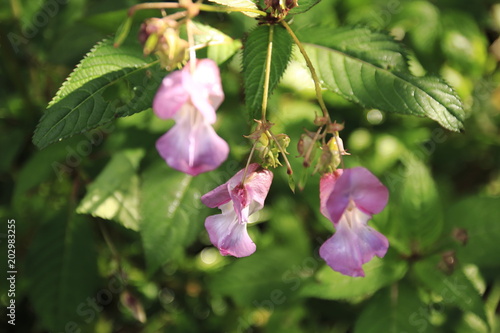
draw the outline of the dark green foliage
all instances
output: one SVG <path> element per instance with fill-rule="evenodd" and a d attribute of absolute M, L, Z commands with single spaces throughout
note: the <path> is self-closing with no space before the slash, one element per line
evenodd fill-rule
<path fill-rule="evenodd" d="M 268 94 L 270 95 L 278 83 L 286 68 L 291 57 L 292 41 L 290 37 L 284 28 L 280 26 L 261 25 L 251 31 L 244 45 L 243 60 L 243 74 L 245 86 L 245 100 L 250 120 L 259 119 L 262 108 L 262 101 L 264 93 L 264 89 L 266 62 L 268 56 L 268 52 L 271 52 L 271 68 L 269 76 L 269 87 Z M 268 47 L 271 42 L 272 47 Z"/>

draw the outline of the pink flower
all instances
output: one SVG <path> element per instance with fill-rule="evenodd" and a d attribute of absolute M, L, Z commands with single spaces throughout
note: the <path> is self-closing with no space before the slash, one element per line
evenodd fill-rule
<path fill-rule="evenodd" d="M 163 119 L 173 119 L 177 122 L 170 130 L 157 141 L 156 146 L 159 153 L 170 167 L 194 176 L 204 172 L 216 169 L 228 156 L 229 148 L 226 142 L 216 134 L 211 125 L 216 121 L 216 110 L 224 100 L 224 95 L 221 84 L 219 70 L 215 62 L 209 59 L 203 59 L 197 61 L 194 73 L 190 73 L 190 65 L 185 66 L 182 70 L 173 72 L 165 77 L 153 100 L 153 109 L 156 115 Z"/>
<path fill-rule="evenodd" d="M 222 255 L 231 255 L 237 257 L 243 257 L 248 256 L 255 252 L 256 248 L 255 244 L 249 236 L 247 230 L 247 223 L 249 223 L 249 217 L 254 213 L 263 208 L 265 199 L 268 193 L 273 177 L 273 173 L 266 169 L 262 169 L 257 163 L 249 164 L 245 179 L 243 181 L 244 169 L 235 174 L 229 181 L 206 194 L 201 197 L 202 202 L 207 206 L 213 208 L 218 207 L 222 212 L 221 214 L 210 216 L 205 220 L 205 226 L 208 232 L 212 244 L 217 247 Z"/>
<path fill-rule="evenodd" d="M 336 230 L 335 234 L 320 247 L 320 255 L 332 269 L 346 275 L 356 277 L 365 275 L 361 265 L 371 260 L 374 256 L 383 257 L 386 253 L 389 245 L 386 237 L 367 225 L 372 216 L 382 211 L 388 202 L 388 189 L 369 171 L 361 166 L 350 169 L 338 169 L 334 174 L 325 174 L 320 180 L 320 206 L 322 214 L 334 223 Z"/>

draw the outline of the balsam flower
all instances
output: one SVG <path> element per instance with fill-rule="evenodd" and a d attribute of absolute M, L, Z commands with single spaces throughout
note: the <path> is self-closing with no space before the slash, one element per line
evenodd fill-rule
<path fill-rule="evenodd" d="M 219 70 L 215 62 L 209 59 L 197 60 L 195 71 L 191 73 L 189 64 L 179 71 L 174 71 L 165 77 L 153 100 L 153 109 L 156 115 L 163 119 L 173 119 L 177 122 L 170 130 L 157 141 L 156 146 L 159 153 L 169 166 L 173 168 L 193 176 L 215 169 L 227 158 L 229 150 L 228 144 L 218 136 L 211 125 L 216 121 L 216 110 L 224 100 L 224 95 L 221 84 Z"/>
<path fill-rule="evenodd" d="M 386 254 L 389 244 L 386 237 L 367 225 L 372 216 L 382 211 L 388 202 L 388 189 L 369 171 L 362 167 L 349 169 L 338 169 L 335 173 L 325 174 L 320 180 L 320 206 L 322 214 L 335 224 L 336 233 L 322 245 L 319 252 L 321 256 L 333 270 L 352 277 L 364 276 L 362 265 L 370 260 L 375 256 L 382 257 Z"/>
<path fill-rule="evenodd" d="M 218 207 L 223 213 L 211 216 L 206 218 L 205 225 L 211 241 L 213 245 L 217 247 L 222 255 L 231 255 L 237 257 L 243 257 L 248 256 L 255 252 L 256 248 L 255 244 L 249 236 L 247 230 L 247 224 L 251 215 L 263 208 L 265 199 L 268 193 L 273 177 L 273 173 L 266 169 L 261 168 L 257 163 L 249 164 L 245 179 L 243 181 L 244 169 L 235 174 L 229 181 L 206 194 L 201 197 L 202 202 L 207 206 L 213 208 Z"/>

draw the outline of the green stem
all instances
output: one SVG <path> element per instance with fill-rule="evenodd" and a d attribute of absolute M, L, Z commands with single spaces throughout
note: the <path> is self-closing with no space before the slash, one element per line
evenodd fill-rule
<path fill-rule="evenodd" d="M 161 2 L 157 3 L 143 3 L 132 6 L 129 10 L 128 13 L 129 16 L 133 16 L 136 11 L 146 9 L 164 9 L 169 8 L 173 9 L 180 8 L 182 7 L 178 4 L 180 3 L 168 2 Z"/>
<path fill-rule="evenodd" d="M 274 27 L 272 24 L 270 27 L 269 33 L 268 46 L 266 60 L 265 74 L 263 91 L 262 108 L 262 122 L 266 124 L 267 101 L 268 100 L 269 88 L 270 75 L 272 55 L 273 41 L 274 31 Z"/>
<path fill-rule="evenodd" d="M 310 59 L 302 45 L 302 44 L 288 24 L 283 20 L 280 22 L 285 29 L 286 29 L 298 47 L 306 62 L 308 68 L 311 74 L 315 87 L 316 97 L 321 108 L 323 113 L 323 116 L 327 118 L 329 123 L 331 122 L 330 117 L 322 96 L 321 90 L 320 81 L 317 75 L 314 67 Z"/>
<path fill-rule="evenodd" d="M 253 145 L 252 147 L 248 158 L 246 164 L 244 171 L 243 178 L 242 176 L 241 184 L 243 185 L 246 178 L 248 168 L 252 158 L 255 151 L 258 140 L 256 140 Z"/>
<path fill-rule="evenodd" d="M 194 40 L 192 22 L 189 18 L 186 23 L 187 29 L 189 48 L 189 62 L 190 70 L 191 74 L 194 74 L 196 67 L 196 50 L 194 47 Z"/>
<path fill-rule="evenodd" d="M 208 4 L 199 4 L 199 9 L 203 11 L 216 12 L 249 12 L 258 14 L 262 16 L 266 16 L 268 14 L 265 12 L 257 9 L 247 8 L 229 7 L 206 5 Z"/>
<path fill-rule="evenodd" d="M 304 163 L 306 163 L 306 161 L 309 161 L 310 156 L 318 138 L 319 138 L 322 127 L 319 127 L 314 136 L 313 139 L 314 144 L 310 145 L 304 156 Z M 305 165 L 303 166 L 309 167 L 309 165 Z"/>

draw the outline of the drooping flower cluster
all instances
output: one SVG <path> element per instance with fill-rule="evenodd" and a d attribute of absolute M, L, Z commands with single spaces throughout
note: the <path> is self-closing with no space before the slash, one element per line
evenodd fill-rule
<path fill-rule="evenodd" d="M 249 165 L 247 170 L 241 170 L 232 177 L 229 181 L 213 190 L 201 197 L 202 202 L 207 206 L 213 208 L 219 208 L 222 212 L 220 214 L 207 217 L 205 224 L 207 230 L 212 244 L 217 247 L 222 255 L 231 255 L 237 257 L 243 257 L 248 256 L 255 252 L 256 248 L 255 244 L 249 236 L 247 230 L 247 224 L 251 222 L 250 219 L 251 215 L 262 209 L 273 178 L 273 173 L 266 169 L 261 168 L 257 162 Z"/>
<path fill-rule="evenodd" d="M 298 143 L 298 151 L 306 168 L 315 164 L 314 171 L 323 174 L 320 183 L 320 211 L 335 225 L 336 233 L 320 247 L 320 255 L 331 268 L 343 274 L 353 276 L 365 276 L 362 266 L 375 256 L 383 257 L 388 250 L 388 241 L 384 236 L 367 225 L 372 216 L 383 210 L 388 201 L 388 191 L 373 174 L 364 168 L 338 169 L 343 155 L 349 155 L 344 148 L 339 132 L 343 129 L 343 124 L 332 122 L 327 113 L 315 119 L 315 124 L 320 128 L 315 132 L 305 132 Z M 224 99 L 219 70 L 215 62 L 209 59 L 193 60 L 186 66 L 165 76 L 152 104 L 156 115 L 163 119 L 175 119 L 175 125 L 165 134 L 157 140 L 156 149 L 170 167 L 193 176 L 218 168 L 228 158 L 229 145 L 218 136 L 212 126 L 216 120 L 216 111 Z M 222 213 L 206 217 L 205 224 L 211 242 L 224 255 L 243 257 L 253 254 L 257 249 L 247 230 L 247 224 L 252 222 L 253 215 L 263 208 L 274 174 L 255 162 L 237 173 L 225 183 L 201 197 L 201 201 L 208 207 L 220 209 Z M 187 56 L 188 43 L 179 37 L 179 22 L 167 17 L 160 19 L 149 19 L 142 27 L 140 36 L 145 54 L 154 53 L 160 57 L 163 66 L 169 69 L 180 65 Z M 281 165 L 280 156 L 286 161 L 288 174 L 293 173 L 286 157 L 290 138 L 285 134 L 273 134 L 271 130 L 272 123 L 268 122 L 263 113 L 263 118 L 257 121 L 257 128 L 248 138 L 255 141 L 252 152 L 257 152 L 264 167 L 276 167 Z M 273 17 L 280 19 L 297 5 L 297 1 L 265 1 Z"/>
<path fill-rule="evenodd" d="M 388 202 L 388 190 L 369 170 L 359 167 L 349 169 L 338 169 L 333 173 L 323 175 L 320 182 L 320 209 L 322 214 L 335 224 L 336 233 L 320 247 L 320 255 L 332 269 L 346 275 L 355 276 L 364 276 L 362 265 L 368 262 L 375 256 L 382 257 L 386 254 L 389 244 L 385 236 L 367 225 L 372 216 L 382 211 Z"/>
<path fill-rule="evenodd" d="M 219 70 L 215 62 L 209 59 L 196 60 L 195 70 L 191 73 L 190 66 L 185 66 L 182 70 L 174 71 L 165 77 L 153 100 L 153 109 L 156 115 L 163 119 L 173 119 L 177 122 L 170 130 L 157 141 L 156 146 L 159 153 L 170 167 L 194 176 L 204 172 L 214 170 L 227 158 L 229 150 L 228 144 L 216 134 L 212 126 L 216 120 L 216 110 L 224 100 L 224 95 L 221 84 Z"/>

